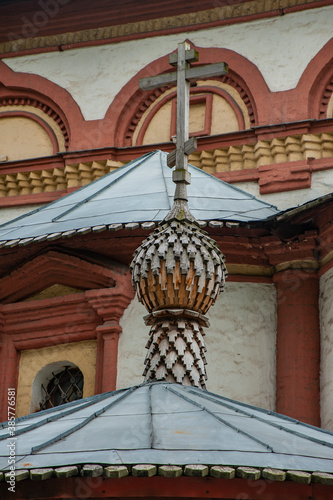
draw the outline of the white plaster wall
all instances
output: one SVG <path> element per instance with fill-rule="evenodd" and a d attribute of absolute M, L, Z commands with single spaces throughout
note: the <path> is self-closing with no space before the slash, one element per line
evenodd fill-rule
<path fill-rule="evenodd" d="M 319 299 L 320 317 L 321 341 L 321 424 L 323 428 L 333 431 L 333 269 L 331 269 L 320 278 L 320 295 Z"/>
<path fill-rule="evenodd" d="M 250 283 L 237 283 L 227 282 L 226 289 L 209 312 L 210 327 L 206 333 L 208 390 L 231 398 L 267 409 L 275 410 L 276 383 L 276 293 L 275 286 L 270 284 Z"/>
<path fill-rule="evenodd" d="M 137 296 L 135 297 L 125 311 L 120 321 L 123 330 L 120 336 L 118 350 L 118 362 L 117 389 L 143 383 L 143 379 L 144 361 L 147 351 L 145 347 L 148 339 L 149 329 L 144 323 L 143 317 L 147 315 L 148 313 L 144 306 L 138 301 Z"/>
<path fill-rule="evenodd" d="M 274 285 L 245 283 L 227 283 L 226 289 L 209 312 L 210 328 L 206 329 L 208 390 L 241 401 L 268 409 L 275 410 L 275 385 L 276 317 L 276 295 Z M 119 344 L 117 389 L 143 382 L 142 374 L 146 352 L 145 345 L 148 339 L 149 327 L 145 327 L 142 317 L 147 314 L 146 309 L 135 298 L 126 310 L 121 321 L 123 329 Z"/>
<path fill-rule="evenodd" d="M 177 44 L 187 38 L 200 47 L 222 47 L 236 51 L 258 66 L 271 91 L 281 91 L 290 89 L 296 86 L 303 72 L 310 61 L 332 36 L 333 5 L 319 9 L 309 10 L 279 17 L 190 32 L 126 42 L 105 46 L 89 47 L 61 52 L 49 53 L 2 59 L 10 68 L 16 71 L 38 74 L 65 88 L 77 102 L 86 120 L 103 118 L 107 109 L 119 91 L 136 73 L 152 61 L 174 50 Z"/>

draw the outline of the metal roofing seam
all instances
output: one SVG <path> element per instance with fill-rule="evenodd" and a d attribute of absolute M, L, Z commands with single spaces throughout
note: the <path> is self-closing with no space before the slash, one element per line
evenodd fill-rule
<path fill-rule="evenodd" d="M 151 394 L 152 388 L 154 386 L 150 385 L 148 395 L 149 393 L 149 400 L 150 418 L 150 427 L 151 425 L 150 438 L 151 448 L 154 448 L 154 423 L 152 407 L 152 398 Z"/>
<path fill-rule="evenodd" d="M 170 210 L 170 194 L 174 189 L 171 172 L 166 163 L 167 154 L 160 151 L 155 151 L 135 160 L 75 191 L 29 213 L 0 225 L 0 245 L 9 248 L 17 244 L 24 245 L 44 240 L 51 240 L 65 236 L 72 236 L 90 231 L 95 227 L 97 232 L 113 224 L 124 224 L 128 228 L 127 224 L 148 224 L 153 221 L 162 221 Z M 189 208 L 198 220 L 223 220 L 247 223 L 265 221 L 280 213 L 275 207 L 240 190 L 193 166 L 189 165 L 192 176 L 192 183 L 189 189 Z"/>
<path fill-rule="evenodd" d="M 32 454 L 33 454 L 62 439 L 68 436 L 78 430 L 82 428 L 95 418 L 100 415 L 132 393 L 137 387 L 133 386 L 133 387 L 129 388 L 126 392 L 110 403 L 96 412 L 92 413 L 91 415 L 87 417 L 75 426 L 45 442 L 40 444 L 36 446 L 31 449 Z"/>
<path fill-rule="evenodd" d="M 23 427 L 20 429 L 16 429 L 15 436 L 21 435 L 22 434 L 53 421 L 59 420 L 59 419 L 69 415 L 77 411 L 77 407 L 75 406 L 69 408 L 69 409 L 51 416 L 47 416 L 44 420 L 40 420 L 29 426 Z M 79 410 L 84 409 L 97 402 L 89 399 L 86 404 L 80 405 Z M 0 436 L 0 440 L 12 437 L 12 435 L 8 433 Z M 106 394 L 103 394 L 105 400 L 108 396 L 107 392 Z M 8 428 L 8 423 L 7 426 Z"/>
<path fill-rule="evenodd" d="M 220 400 L 226 401 L 232 404 L 243 407 L 256 410 L 256 412 L 263 413 L 270 416 L 275 416 L 279 419 L 288 421 L 307 428 L 309 429 L 318 430 L 318 428 L 312 425 L 298 420 L 292 417 L 269 410 L 263 409 L 265 408 L 255 407 L 247 403 L 242 402 L 233 400 L 222 395 L 213 393 L 209 391 L 205 390 L 205 394 L 208 395 L 208 394 Z M 189 392 L 197 393 L 197 388 L 193 387 L 185 387 L 184 385 L 184 389 Z M 333 432 L 322 428 L 320 428 L 320 433 L 325 433 L 333 437 Z"/>
<path fill-rule="evenodd" d="M 128 174 L 128 169 L 127 171 L 123 171 L 117 178 L 104 186 L 100 189 L 90 195 L 79 202 L 73 207 L 73 206 L 64 212 L 60 214 L 53 219 L 52 220 L 53 222 L 68 214 L 69 212 L 83 204 L 86 203 L 99 194 L 109 188 L 111 183 L 114 183 L 118 181 L 124 176 Z M 141 156 L 141 161 L 135 166 L 137 167 L 139 166 L 148 158 L 156 152 L 151 152 L 153 153 L 148 153 L 142 157 Z M 117 170 L 120 171 L 120 169 Z"/>
<path fill-rule="evenodd" d="M 318 444 L 324 445 L 333 448 L 333 443 L 329 443 L 325 441 L 314 438 L 310 436 L 305 435 L 300 432 L 293 430 L 280 424 L 276 424 L 267 419 L 259 418 L 261 417 L 255 416 L 256 420 L 257 420 L 274 427 L 297 436 L 298 437 L 309 440 Z M 254 415 L 241 409 L 237 408 L 237 409 L 232 406 L 226 403 L 220 402 L 221 405 L 250 417 L 253 417 Z M 216 403 L 212 398 L 204 394 L 201 394 L 200 397 L 212 401 Z M 295 423 L 299 423 L 296 420 Z"/>
<path fill-rule="evenodd" d="M 191 399 L 168 387 L 166 387 L 166 389 L 175 394 L 181 398 L 200 408 L 204 411 L 210 415 L 215 419 L 239 433 L 246 436 L 247 437 L 256 442 L 262 446 L 273 452 L 274 451 L 272 447 L 266 443 L 252 436 L 246 432 L 238 428 L 229 422 L 224 419 L 223 419 L 212 412 L 207 408 L 205 406 L 201 405 L 195 401 L 191 400 Z"/>

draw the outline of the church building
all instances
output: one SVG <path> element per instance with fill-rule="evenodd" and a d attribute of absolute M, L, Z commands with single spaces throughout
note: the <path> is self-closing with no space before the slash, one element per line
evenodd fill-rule
<path fill-rule="evenodd" d="M 4 0 L 0 7 L 0 407 L 0 498 L 162 498 L 333 499 L 333 6 L 331 0 L 233 0 L 184 2 L 53 0 Z M 8 459 L 15 457 L 12 474 Z"/>

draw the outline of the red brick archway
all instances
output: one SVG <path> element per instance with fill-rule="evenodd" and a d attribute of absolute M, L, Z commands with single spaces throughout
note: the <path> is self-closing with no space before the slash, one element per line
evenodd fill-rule
<path fill-rule="evenodd" d="M 19 105 L 29 104 L 43 110 L 53 118 L 59 125 L 64 135 L 66 143 L 69 149 L 79 149 L 79 144 L 83 142 L 81 137 L 84 120 L 79 107 L 71 96 L 66 90 L 52 82 L 40 76 L 16 72 L 10 69 L 4 62 L 0 61 L 0 72 L 1 76 L 0 85 L 0 105 L 4 105 L 8 104 Z"/>
<path fill-rule="evenodd" d="M 120 147 L 128 144 L 132 133 L 141 116 L 154 100 L 162 94 L 165 88 L 144 92 L 139 89 L 139 80 L 144 77 L 170 71 L 168 54 L 149 64 L 129 81 L 118 94 L 109 108 L 105 116 L 106 122 L 111 124 L 117 116 L 117 120 L 109 132 L 109 141 Z M 225 49 L 209 48 L 196 48 L 199 52 L 199 58 L 200 64 L 206 64 L 224 61 L 229 65 L 229 74 L 225 79 L 227 83 L 236 89 L 247 107 L 252 125 L 257 125 L 260 120 L 258 103 L 267 102 L 264 97 L 269 91 L 264 79 L 256 66 L 245 58 L 233 51 Z"/>

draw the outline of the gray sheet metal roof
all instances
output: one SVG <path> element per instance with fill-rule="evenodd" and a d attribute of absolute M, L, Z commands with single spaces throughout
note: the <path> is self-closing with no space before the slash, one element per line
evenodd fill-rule
<path fill-rule="evenodd" d="M 137 159 L 72 193 L 36 210 L 0 226 L 0 242 L 42 237 L 46 235 L 68 233 L 83 229 L 107 227 L 112 224 L 141 222 L 160 221 L 166 216 L 172 206 L 175 186 L 172 180 L 172 172 L 166 165 L 167 152 L 155 151 Z M 246 222 L 261 221 L 276 215 L 280 212 L 274 207 L 236 188 L 193 166 L 188 166 L 192 176 L 191 184 L 188 189 L 190 209 L 196 219 L 205 221 L 216 220 Z"/>
<path fill-rule="evenodd" d="M 228 399 L 197 388 L 166 382 L 153 382 L 118 391 L 99 395 L 17 419 L 15 435 L 16 441 L 16 469 L 28 469 L 79 464 L 169 464 L 174 465 L 197 464 L 245 466 L 312 471 L 333 472 L 333 433 L 301 423 L 291 418 Z M 5 422 L 0 432 L 0 470 L 8 470 L 8 443 L 11 438 Z"/>

